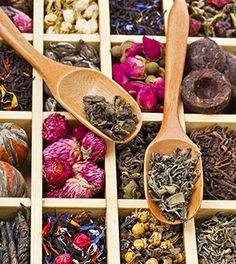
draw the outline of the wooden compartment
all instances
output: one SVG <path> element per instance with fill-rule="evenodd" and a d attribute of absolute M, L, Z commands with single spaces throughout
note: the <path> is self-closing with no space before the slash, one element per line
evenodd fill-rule
<path fill-rule="evenodd" d="M 31 264 L 42 264 L 42 215 L 44 211 L 63 211 L 70 210 L 75 211 L 84 210 L 94 212 L 101 212 L 105 214 L 106 218 L 107 263 L 112 264 L 120 264 L 119 231 L 119 212 L 123 212 L 130 211 L 136 208 L 147 208 L 147 204 L 145 200 L 136 200 L 118 199 L 117 192 L 117 178 L 115 148 L 115 143 L 107 142 L 108 151 L 105 160 L 106 181 L 105 190 L 105 198 L 99 199 L 49 199 L 43 198 L 42 161 L 42 136 L 41 132 L 43 119 L 50 114 L 47 112 L 43 112 L 43 81 L 37 72 L 33 69 L 33 85 L 32 112 L 12 112 L 0 111 L 0 121 L 14 121 L 21 125 L 29 132 L 31 131 L 31 168 L 27 168 L 31 177 L 31 194 L 30 198 L 0 198 L 0 216 L 8 217 L 20 207 L 20 202 L 31 207 Z M 57 42 L 61 41 L 74 43 L 82 39 L 100 48 L 101 71 L 111 78 L 112 74 L 112 63 L 110 49 L 112 45 L 128 40 L 133 40 L 141 43 L 142 36 L 114 35 L 110 35 L 110 25 L 109 0 L 98 0 L 100 10 L 99 19 L 99 33 L 92 35 L 68 34 L 45 34 L 43 21 L 44 19 L 44 0 L 34 0 L 34 30 L 33 34 L 24 34 L 29 41 L 33 41 L 33 45 L 39 52 L 43 53 L 44 48 L 50 42 Z M 181 103 L 179 112 L 182 125 L 188 132 L 193 129 L 216 123 L 236 129 L 236 115 L 215 115 L 185 114 Z M 194 219 L 184 224 L 184 239 L 186 259 L 186 264 L 198 264 L 196 245 Z M 217 212 L 226 211 L 236 212 L 236 201 L 203 201 L 201 208 L 197 216 L 198 217 Z M 216 42 L 226 49 L 236 53 L 236 39 L 213 38 Z M 161 123 L 162 118 L 162 114 L 158 113 L 142 113 L 143 121 L 153 121 Z M 164 19 L 166 33 L 168 16 L 173 0 L 163 0 L 163 8 L 166 12 Z M 155 39 L 165 44 L 166 40 L 166 36 L 154 36 Z M 75 121 L 74 117 L 68 113 L 63 113 L 73 124 Z M 191 38 L 187 41 L 190 43 L 198 38 Z"/>

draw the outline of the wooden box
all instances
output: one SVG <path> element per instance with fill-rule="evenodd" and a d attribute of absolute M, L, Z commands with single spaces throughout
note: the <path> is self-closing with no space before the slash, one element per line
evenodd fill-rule
<path fill-rule="evenodd" d="M 38 73 L 33 69 L 33 85 L 32 112 L 10 112 L 0 111 L 0 122 L 8 121 L 17 123 L 27 130 L 29 136 L 31 136 L 31 156 L 24 169 L 30 188 L 29 198 L 0 198 L 0 217 L 5 219 L 11 217 L 20 206 L 20 202 L 31 207 L 31 264 L 42 264 L 42 238 L 41 234 L 42 226 L 42 213 L 45 211 L 65 211 L 67 210 L 78 211 L 83 209 L 87 211 L 104 213 L 106 217 L 107 264 L 120 264 L 119 217 L 119 213 L 125 214 L 135 208 L 147 208 L 147 204 L 145 200 L 132 200 L 118 199 L 117 194 L 117 184 L 116 165 L 115 144 L 107 142 L 108 149 L 105 161 L 106 180 L 105 195 L 105 199 L 43 199 L 42 184 L 42 137 L 41 132 L 43 119 L 50 114 L 43 111 L 43 82 Z M 25 37 L 32 42 L 35 48 L 42 53 L 44 48 L 50 42 L 54 42 L 62 41 L 76 43 L 80 38 L 97 46 L 100 50 L 101 66 L 101 71 L 109 77 L 112 76 L 112 64 L 110 50 L 112 45 L 128 40 L 133 40 L 137 42 L 141 42 L 143 36 L 114 35 L 110 35 L 110 25 L 109 0 L 98 0 L 100 10 L 99 23 L 99 34 L 89 35 L 70 34 L 66 35 L 60 34 L 44 34 L 43 17 L 44 19 L 44 0 L 34 0 L 34 30 L 33 34 L 25 34 Z M 181 104 L 180 109 L 181 120 L 183 127 L 188 131 L 216 123 L 220 125 L 227 126 L 232 129 L 236 129 L 236 115 L 215 115 L 185 114 Z M 184 239 L 186 259 L 187 264 L 198 264 L 195 231 L 195 219 L 184 224 Z M 206 215 L 211 215 L 217 212 L 232 212 L 236 213 L 236 201 L 212 201 L 208 200 L 203 202 L 197 217 L 202 217 Z M 225 49 L 236 53 L 236 39 L 231 39 L 215 38 L 214 40 Z M 158 113 L 142 113 L 143 121 L 153 121 L 161 123 L 162 118 L 162 114 Z M 163 0 L 163 9 L 166 10 L 164 20 L 166 33 L 168 14 L 172 4 L 172 0 Z M 166 43 L 166 36 L 154 36 L 156 40 Z M 74 117 L 67 113 L 63 113 L 73 123 Z M 189 44 L 198 38 L 189 38 Z"/>

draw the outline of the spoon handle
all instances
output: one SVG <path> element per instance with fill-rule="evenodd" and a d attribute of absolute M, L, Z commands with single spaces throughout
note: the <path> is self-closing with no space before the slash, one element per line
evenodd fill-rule
<path fill-rule="evenodd" d="M 186 3 L 184 0 L 175 0 L 174 4 L 170 12 L 168 20 L 167 42 L 166 46 L 165 69 L 165 96 L 164 107 L 163 128 L 168 128 L 167 130 L 173 133 L 175 129 L 182 129 L 180 123 L 179 124 L 178 112 L 180 93 L 181 82 L 182 80 L 184 68 L 186 54 L 189 25 L 189 16 Z"/>

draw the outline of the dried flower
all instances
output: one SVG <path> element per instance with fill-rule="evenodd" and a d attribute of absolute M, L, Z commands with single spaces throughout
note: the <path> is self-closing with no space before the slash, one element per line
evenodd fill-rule
<path fill-rule="evenodd" d="M 137 101 L 141 109 L 145 111 L 152 111 L 156 110 L 157 104 L 157 100 L 156 93 L 152 85 L 153 84 L 148 84 L 144 86 L 140 89 L 137 95 Z"/>
<path fill-rule="evenodd" d="M 67 120 L 64 118 L 66 117 L 58 113 L 53 113 L 55 114 L 51 114 L 44 120 L 43 125 L 42 133 L 43 137 L 43 138 L 46 144 L 51 144 L 57 141 L 58 139 L 63 138 L 67 136 L 68 132 L 69 125 Z"/>
<path fill-rule="evenodd" d="M 95 192 L 98 193 L 103 188 L 104 184 L 104 179 L 105 177 L 104 170 L 93 164 L 87 161 L 82 161 L 84 162 L 78 162 L 73 165 L 73 169 L 74 173 L 80 177 L 84 178 L 90 184 L 94 186 L 95 186 Z"/>
<path fill-rule="evenodd" d="M 49 190 L 47 193 L 46 191 L 45 197 L 48 198 L 63 198 L 63 194 L 61 189 L 53 189 Z"/>
<path fill-rule="evenodd" d="M 131 82 L 127 82 L 124 86 L 123 84 L 123 88 L 135 99 L 137 99 L 137 97 L 139 90 L 143 88 L 146 85 L 142 82 L 138 81 L 129 81 Z"/>
<path fill-rule="evenodd" d="M 57 15 L 53 14 L 54 13 L 50 13 L 46 15 L 44 19 L 44 23 L 45 21 L 46 26 L 50 26 L 55 25 L 57 19 Z"/>
<path fill-rule="evenodd" d="M 93 18 L 92 18 L 89 20 L 88 21 L 90 28 L 90 34 L 93 34 L 97 32 L 98 30 L 98 24 L 97 19 Z"/>
<path fill-rule="evenodd" d="M 73 244 L 75 248 L 79 250 L 82 249 L 87 248 L 91 243 L 91 239 L 89 237 L 82 233 L 78 233 L 74 238 L 73 240 Z"/>
<path fill-rule="evenodd" d="M 158 263 L 157 259 L 153 258 L 148 259 L 145 263 L 146 264 L 158 264 Z M 165 263 L 165 259 L 164 262 L 162 263 Z M 169 262 L 168 261 L 168 263 L 169 263 Z M 171 263 L 172 263 L 172 262 L 171 261 Z"/>
<path fill-rule="evenodd" d="M 209 4 L 213 4 L 217 6 L 218 8 L 222 8 L 223 7 L 227 4 L 231 2 L 231 0 L 207 0 L 208 5 Z"/>
<path fill-rule="evenodd" d="M 161 58 L 163 46 L 160 42 L 153 39 L 151 39 L 145 36 L 143 36 L 143 50 L 146 57 L 147 58 L 154 61 L 155 61 Z"/>
<path fill-rule="evenodd" d="M 189 26 L 189 36 L 196 36 L 198 33 L 201 27 L 201 22 L 191 17 L 190 16 L 189 23 L 190 23 Z"/>
<path fill-rule="evenodd" d="M 92 18 L 96 19 L 98 16 L 99 11 L 98 4 L 94 2 L 92 2 L 92 4 L 86 8 L 86 10 L 84 12 L 83 17 L 88 19 Z"/>
<path fill-rule="evenodd" d="M 153 83 L 152 85 L 155 91 L 157 98 L 158 101 L 164 101 L 165 85 L 165 81 L 162 77 L 158 77 Z"/>
<path fill-rule="evenodd" d="M 112 68 L 113 78 L 119 85 L 123 86 L 127 83 L 129 79 L 128 78 L 124 72 L 123 69 L 120 64 L 113 64 Z"/>
<path fill-rule="evenodd" d="M 83 18 L 81 18 L 79 17 L 76 22 L 75 29 L 76 29 L 78 33 L 85 34 L 91 34 L 90 26 L 87 20 Z"/>
<path fill-rule="evenodd" d="M 64 21 L 69 23 L 72 24 L 73 24 L 75 19 L 74 16 L 74 11 L 71 9 L 65 9 L 67 10 L 63 10 L 63 15 Z"/>
<path fill-rule="evenodd" d="M 74 5 L 74 9 L 80 11 L 80 12 L 85 10 L 89 5 L 89 0 L 79 0 L 77 1 L 76 1 Z"/>
<path fill-rule="evenodd" d="M 127 47 L 123 48 L 123 52 L 121 60 L 121 62 L 125 61 L 126 58 L 130 57 L 134 57 L 138 55 L 143 55 L 143 44 L 139 43 L 131 42 Z"/>
<path fill-rule="evenodd" d="M 145 230 L 144 228 L 144 224 L 142 223 L 137 223 L 132 227 L 132 231 L 135 236 L 139 236 L 144 234 Z"/>
<path fill-rule="evenodd" d="M 88 132 L 85 136 L 82 141 L 81 148 L 81 150 L 83 154 L 83 159 L 89 161 L 96 162 L 102 159 L 104 159 L 105 154 L 106 156 L 106 151 L 107 149 L 105 141 L 101 138 L 97 136 L 92 132 Z"/>
<path fill-rule="evenodd" d="M 72 137 L 75 137 L 80 143 L 84 137 L 89 131 L 83 124 L 80 124 L 76 126 L 77 127 L 72 128 L 70 133 Z"/>
<path fill-rule="evenodd" d="M 143 60 L 133 57 L 128 57 L 124 62 L 120 64 L 120 65 L 122 69 L 126 75 L 127 76 L 131 78 L 138 79 L 144 79 L 146 75 L 145 74 L 145 65 Z"/>
<path fill-rule="evenodd" d="M 80 146 L 78 141 L 74 139 L 59 139 L 59 141 L 55 142 L 47 147 L 43 152 L 44 158 L 45 161 L 52 158 L 58 158 L 65 161 L 68 161 L 70 165 L 74 164 L 76 162 L 81 160 L 82 156 L 82 154 L 80 150 Z"/>
<path fill-rule="evenodd" d="M 70 31 L 72 28 L 73 27 L 71 23 L 63 21 L 61 24 L 60 31 L 60 33 L 65 34 L 70 33 Z"/>
<path fill-rule="evenodd" d="M 229 21 L 220 20 L 219 21 L 218 20 L 214 26 L 215 31 L 217 36 L 220 37 L 225 37 L 226 35 L 227 30 L 231 28 L 231 26 L 232 28 L 231 23 L 227 22 Z"/>
<path fill-rule="evenodd" d="M 57 259 L 55 259 L 53 264 L 72 264 L 72 258 L 70 254 L 64 253 L 66 254 L 60 254 L 60 255 L 55 258 Z"/>
<path fill-rule="evenodd" d="M 126 262 L 129 263 L 131 262 L 135 255 L 135 253 L 131 250 L 129 250 L 125 255 L 124 257 Z"/>
<path fill-rule="evenodd" d="M 43 174 L 44 178 L 50 186 L 54 187 L 58 187 L 62 185 L 66 182 L 66 180 L 72 177 L 73 176 L 73 172 L 72 168 L 68 162 L 57 158 L 53 158 L 45 161 L 43 165 Z"/>

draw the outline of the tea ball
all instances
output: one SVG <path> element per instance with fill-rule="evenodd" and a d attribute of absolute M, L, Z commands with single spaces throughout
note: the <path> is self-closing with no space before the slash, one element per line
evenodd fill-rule
<path fill-rule="evenodd" d="M 8 163 L 3 161 L 0 161 L 0 197 L 26 197 L 27 194 L 26 183 L 24 178 L 18 170 Z"/>
<path fill-rule="evenodd" d="M 26 159 L 28 154 L 29 148 L 28 141 L 28 137 L 24 129 L 19 126 L 19 125 L 13 123 L 9 123 L 5 122 L 7 123 L 0 123 L 0 160 L 6 161 L 7 162 L 16 167 L 17 167 L 21 166 Z"/>

